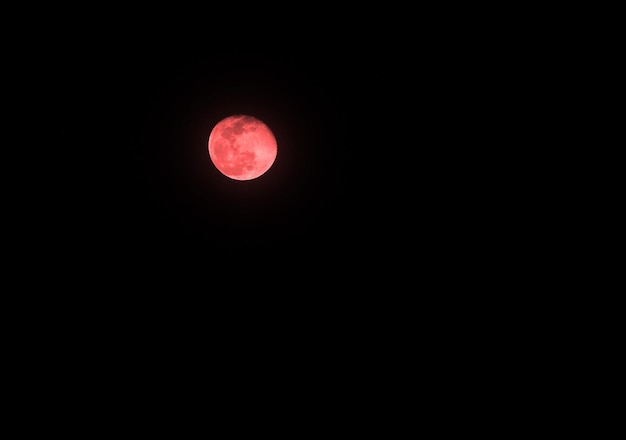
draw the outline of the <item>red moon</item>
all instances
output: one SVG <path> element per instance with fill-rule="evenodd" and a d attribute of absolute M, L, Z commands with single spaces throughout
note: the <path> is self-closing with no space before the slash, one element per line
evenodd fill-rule
<path fill-rule="evenodd" d="M 226 118 L 217 123 L 210 133 L 208 141 L 208 149 L 210 158 L 218 170 L 227 177 L 237 180 L 249 180 L 257 178 L 267 172 L 273 164 L 277 155 L 277 143 L 274 135 L 267 125 L 255 117 L 247 115 L 233 115 Z"/>

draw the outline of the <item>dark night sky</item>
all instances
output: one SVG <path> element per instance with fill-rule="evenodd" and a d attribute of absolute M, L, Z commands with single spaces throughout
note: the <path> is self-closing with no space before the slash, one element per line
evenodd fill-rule
<path fill-rule="evenodd" d="M 9 65 L 20 79 L 9 83 L 29 117 L 19 139 L 25 142 L 26 164 L 10 188 L 19 206 L 5 213 L 17 226 L 5 229 L 17 245 L 8 258 L 18 268 L 15 298 L 23 307 L 4 308 L 17 323 L 10 330 L 22 352 L 29 383 L 64 387 L 48 396 L 67 396 L 71 385 L 107 404 L 106 417 L 130 404 L 127 414 L 151 413 L 147 426 L 156 426 L 153 415 L 173 404 L 189 418 L 205 413 L 205 400 L 229 411 L 253 394 L 264 409 L 266 396 L 278 397 L 297 413 L 301 397 L 322 404 L 310 413 L 334 412 L 340 417 L 366 404 L 379 420 L 381 403 L 394 419 L 407 413 L 406 398 L 431 386 L 440 400 L 464 388 L 518 360 L 502 357 L 503 347 L 516 347 L 506 328 L 525 300 L 508 293 L 525 281 L 523 271 L 534 262 L 510 257 L 532 234 L 525 221 L 539 223 L 515 204 L 513 187 L 505 183 L 526 145 L 508 105 L 528 90 L 509 73 L 525 66 L 506 57 L 513 49 L 499 31 L 469 18 L 468 11 L 379 9 L 339 12 L 317 4 L 276 11 L 246 11 L 238 2 L 232 11 L 163 9 L 137 10 L 38 10 L 39 18 L 21 29 L 28 47 L 14 45 L 20 61 Z M 264 176 L 246 183 L 227 179 L 211 164 L 207 149 L 208 134 L 219 120 L 234 113 L 252 114 L 267 123 L 278 139 L 278 160 Z M 218 387 L 227 387 L 224 406 L 214 395 Z M 483 395 L 483 389 L 460 394 Z"/>
<path fill-rule="evenodd" d="M 77 244 L 91 254 L 90 245 L 114 248 L 118 258 L 168 261 L 195 257 L 210 262 L 246 260 L 245 266 L 256 260 L 275 261 L 277 267 L 301 259 L 325 266 L 324 260 L 337 262 L 341 253 L 351 254 L 358 243 L 381 235 L 373 226 L 391 214 L 386 206 L 398 193 L 389 191 L 391 179 L 406 183 L 406 176 L 393 176 L 393 169 L 408 161 L 417 139 L 398 145 L 398 130 L 415 132 L 417 125 L 391 124 L 400 112 L 415 110 L 415 103 L 391 108 L 386 95 L 406 91 L 383 88 L 392 78 L 384 72 L 386 60 L 369 53 L 315 41 L 274 44 L 270 38 L 214 39 L 193 33 L 182 35 L 131 36 L 110 42 L 107 38 L 67 51 L 56 63 L 62 87 L 55 88 L 55 134 L 60 144 L 72 145 L 68 201 L 72 215 L 82 212 L 83 218 L 71 224 L 80 234 Z M 275 133 L 280 147 L 276 163 L 266 175 L 251 182 L 236 182 L 222 176 L 209 161 L 206 145 L 209 131 L 221 118 L 236 113 L 251 114 L 266 122 Z"/>
<path fill-rule="evenodd" d="M 496 82 L 490 59 L 469 26 L 455 28 L 446 14 L 401 21 L 387 17 L 354 20 L 346 27 L 346 17 L 306 24 L 273 17 L 271 22 L 255 21 L 253 13 L 236 28 L 208 25 L 212 20 L 172 18 L 163 10 L 158 17 L 118 16 L 60 26 L 37 44 L 38 62 L 48 68 L 32 77 L 41 93 L 39 108 L 49 145 L 42 162 L 62 164 L 51 172 L 50 184 L 39 190 L 48 221 L 40 231 L 45 257 L 57 255 L 88 285 L 136 286 L 142 292 L 165 286 L 196 291 L 215 288 L 215 283 L 246 292 L 246 286 L 283 292 L 311 289 L 325 293 L 340 291 L 349 297 L 371 286 L 394 292 L 410 290 L 433 283 L 454 283 L 479 259 L 481 232 L 499 222 L 484 212 L 494 208 L 485 202 L 487 143 L 499 133 L 481 131 L 482 126 L 500 107 L 486 90 Z M 268 123 L 278 139 L 278 158 L 269 172 L 254 181 L 238 182 L 226 178 L 215 169 L 207 154 L 207 138 L 215 122 L 236 112 L 253 115 Z M 462 275 L 447 277 L 452 266 Z"/>

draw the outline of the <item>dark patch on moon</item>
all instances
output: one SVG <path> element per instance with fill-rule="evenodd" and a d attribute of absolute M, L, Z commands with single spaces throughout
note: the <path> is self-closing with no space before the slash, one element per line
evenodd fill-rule
<path fill-rule="evenodd" d="M 233 126 L 233 132 L 238 135 L 244 133 L 244 122 L 240 120 L 241 121 L 237 121 Z"/>
<path fill-rule="evenodd" d="M 224 128 L 221 134 L 222 137 L 227 139 L 232 140 L 234 132 L 234 129 L 231 127 L 226 127 L 228 128 Z"/>

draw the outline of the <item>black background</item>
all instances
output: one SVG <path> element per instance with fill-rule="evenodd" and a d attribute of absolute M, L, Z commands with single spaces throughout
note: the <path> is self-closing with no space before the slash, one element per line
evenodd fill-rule
<path fill-rule="evenodd" d="M 11 64 L 16 80 L 8 84 L 19 98 L 15 113 L 27 115 L 19 137 L 26 164 L 11 183 L 18 205 L 5 215 L 16 220 L 7 233 L 16 244 L 9 255 L 19 282 L 12 298 L 25 305 L 12 331 L 30 342 L 18 345 L 35 357 L 32 376 L 41 375 L 38 365 L 51 365 L 42 383 L 57 383 L 62 374 L 117 391 L 116 405 L 134 389 L 138 400 L 200 389 L 188 402 L 198 402 L 215 383 L 263 396 L 274 395 L 278 383 L 285 403 L 309 394 L 327 402 L 339 395 L 368 404 L 372 395 L 419 387 L 438 390 L 475 384 L 485 359 L 501 353 L 513 337 L 502 331 L 523 301 L 501 294 L 525 283 L 515 252 L 528 234 L 523 210 L 513 203 L 518 190 L 510 182 L 526 152 L 518 102 L 529 86 L 518 78 L 526 68 L 505 30 L 514 19 L 503 13 L 495 23 L 477 10 L 378 8 L 340 11 L 317 4 L 276 10 L 238 5 L 231 7 L 123 9 L 39 9 L 10 41 L 19 61 Z M 251 114 L 267 123 L 278 139 L 278 159 L 264 176 L 244 183 L 226 178 L 211 164 L 207 149 L 208 134 L 219 120 L 234 113 Z M 227 392 L 231 403 L 239 395 Z"/>
<path fill-rule="evenodd" d="M 64 183 L 52 206 L 55 220 L 52 240 L 71 250 L 82 269 L 88 260 L 106 261 L 106 269 L 94 262 L 92 270 L 108 279 L 139 279 L 145 284 L 171 273 L 176 284 L 188 278 L 211 285 L 262 287 L 282 286 L 298 290 L 311 284 L 327 290 L 340 283 L 349 290 L 359 289 L 378 273 L 413 272 L 421 265 L 442 257 L 441 248 L 451 245 L 450 238 L 463 225 L 453 219 L 471 175 L 466 168 L 470 153 L 458 143 L 473 109 L 464 109 L 464 84 L 470 75 L 456 43 L 449 44 L 447 33 L 406 23 L 385 31 L 369 20 L 348 27 L 344 18 L 309 25 L 252 13 L 237 24 L 212 27 L 209 23 L 171 18 L 146 19 L 114 17 L 59 30 L 51 42 L 43 41 L 51 68 L 42 78 L 47 86 L 46 117 L 50 117 L 49 156 L 64 161 L 56 180 Z M 277 137 L 280 151 L 275 164 L 265 176 L 249 182 L 231 181 L 220 174 L 209 160 L 206 143 L 211 129 L 220 119 L 235 113 L 251 114 L 268 123 Z"/>
<path fill-rule="evenodd" d="M 544 60 L 555 58 L 569 34 L 558 34 L 553 44 L 526 44 L 539 27 L 534 10 L 527 21 L 519 10 L 479 10 L 472 6 L 361 6 L 340 10 L 337 5 L 301 4 L 275 9 L 238 3 L 226 7 L 153 5 L 149 8 L 101 6 L 34 6 L 19 16 L 7 12 L 4 63 L 6 102 L 17 135 L 3 145 L 3 170 L 7 177 L 3 216 L 5 355 L 17 393 L 11 408 L 28 417 L 21 427 L 80 429 L 116 429 L 118 423 L 180 434 L 180 429 L 215 430 L 221 420 L 229 429 L 326 430 L 328 424 L 385 433 L 396 427 L 421 430 L 422 419 L 434 420 L 438 430 L 493 426 L 493 415 L 508 423 L 511 397 L 542 395 L 547 368 L 569 329 L 553 317 L 567 315 L 567 302 L 549 291 L 562 291 L 560 237 L 568 250 L 578 245 L 568 219 L 550 217 L 568 190 L 568 180 L 545 186 L 543 178 L 564 165 L 549 156 L 558 134 L 541 133 L 557 119 L 560 95 L 549 93 L 562 79 Z M 225 178 L 212 166 L 207 153 L 208 134 L 217 121 L 234 113 L 248 113 L 268 123 L 279 143 L 275 165 L 259 179 L 242 183 Z M 562 95 L 573 102 L 576 96 L 568 88 Z"/>
<path fill-rule="evenodd" d="M 300 292 L 314 289 L 341 299 L 371 289 L 392 295 L 436 285 L 462 283 L 484 259 L 496 260 L 509 213 L 506 204 L 512 190 L 503 183 L 515 168 L 516 132 L 507 131 L 515 117 L 508 110 L 509 101 L 524 87 L 510 73 L 523 68 L 507 55 L 515 51 L 515 43 L 502 37 L 506 19 L 496 26 L 481 26 L 479 19 L 467 20 L 465 13 L 480 17 L 480 11 L 422 10 L 417 16 L 394 11 L 365 11 L 359 16 L 313 11 L 306 21 L 301 15 L 285 16 L 268 10 L 236 11 L 228 8 L 203 11 L 108 11 L 43 23 L 21 72 L 37 96 L 28 104 L 42 133 L 41 151 L 32 162 L 34 201 L 28 207 L 41 259 L 69 267 L 68 277 L 89 289 L 107 285 L 120 289 L 229 292 Z M 206 144 L 211 128 L 221 119 L 235 113 L 251 114 L 266 122 L 276 135 L 280 152 L 270 172 L 253 181 L 239 182 L 223 177 L 210 161 Z M 216 292 L 214 298 L 229 297 Z"/>

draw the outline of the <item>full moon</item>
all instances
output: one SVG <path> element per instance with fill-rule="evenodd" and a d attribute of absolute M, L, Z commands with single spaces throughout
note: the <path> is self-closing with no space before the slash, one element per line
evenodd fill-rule
<path fill-rule="evenodd" d="M 255 117 L 247 115 L 235 115 L 224 118 L 216 124 L 209 135 L 208 144 L 208 150 L 211 161 L 221 173 L 230 178 L 237 180 L 252 180 L 266 173 L 274 163 L 277 155 L 277 143 L 274 135 L 267 125 Z"/>

